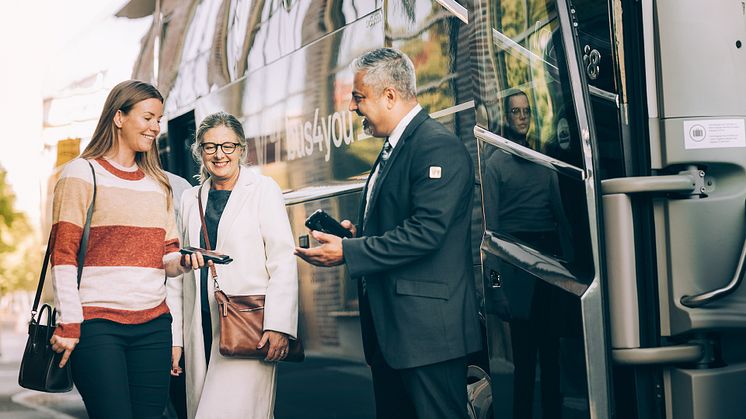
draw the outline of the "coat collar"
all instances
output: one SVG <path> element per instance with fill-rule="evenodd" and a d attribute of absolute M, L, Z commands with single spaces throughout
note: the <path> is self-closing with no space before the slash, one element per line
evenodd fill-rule
<path fill-rule="evenodd" d="M 423 108 L 412 120 L 407 126 L 402 134 L 396 147 L 395 147 L 384 168 L 377 176 L 375 181 L 377 185 L 381 185 L 387 176 L 406 143 L 406 142 L 423 122 L 429 118 L 428 114 Z M 373 189 L 369 205 L 369 213 L 373 210 L 380 192 L 380 186 Z M 370 185 L 366 182 L 366 187 L 363 193 L 363 199 L 362 212 L 359 219 L 363 219 L 365 210 L 365 198 L 367 194 L 367 189 Z M 375 165 L 373 171 L 378 166 L 380 159 L 380 153 Z"/>
<path fill-rule="evenodd" d="M 235 221 L 240 218 L 240 212 L 250 194 L 254 184 L 258 181 L 258 176 L 251 171 L 248 167 L 241 166 L 238 180 L 231 193 L 218 225 L 218 241 L 212 245 L 219 251 L 222 246 L 222 242 L 231 229 Z M 193 212 L 194 216 L 190 218 L 190 243 L 199 244 L 201 232 L 201 222 L 199 214 L 199 206 L 194 201 Z M 202 202 L 203 208 L 206 209 L 209 191 L 211 187 L 211 179 L 208 179 L 202 186 L 199 198 Z M 195 188 L 194 198 L 197 198 L 200 188 Z"/>

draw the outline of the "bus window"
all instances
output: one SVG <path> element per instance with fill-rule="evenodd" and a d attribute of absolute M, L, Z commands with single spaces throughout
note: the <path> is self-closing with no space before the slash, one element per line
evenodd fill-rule
<path fill-rule="evenodd" d="M 176 114 L 200 97 L 205 96 L 210 92 L 209 79 L 208 74 L 210 65 L 210 54 L 213 43 L 218 14 L 222 2 L 218 0 L 205 0 L 195 7 L 195 11 L 186 33 L 180 64 L 173 87 L 166 99 L 164 112 L 168 114 Z"/>
<path fill-rule="evenodd" d="M 362 343 L 359 337 L 358 291 L 357 283 L 348 276 L 344 265 L 332 268 L 320 268 L 304 263 L 299 263 L 299 281 L 300 307 L 304 314 L 301 318 L 300 328 L 306 349 L 339 355 L 346 359 L 357 359 L 362 361 Z M 287 208 L 295 238 L 308 234 L 308 230 L 304 224 L 305 219 L 320 207 L 339 220 L 348 218 L 355 223 L 360 197 L 359 190 L 352 192 L 347 192 L 320 199 L 311 199 L 301 203 L 289 204 Z M 322 188 L 317 191 L 323 195 L 329 191 Z"/>
<path fill-rule="evenodd" d="M 353 22 L 371 13 L 380 7 L 380 0 L 332 0 L 328 1 L 308 0 L 265 1 L 259 17 L 260 23 L 246 36 L 249 47 L 246 67 L 248 72 L 256 70 Z"/>
<path fill-rule="evenodd" d="M 414 61 L 417 79 L 418 101 L 431 114 L 471 100 L 470 78 L 459 76 L 457 67 L 460 62 L 468 63 L 468 38 L 462 35 L 467 27 L 453 14 L 449 12 L 438 2 L 429 0 L 417 0 L 409 2 L 390 2 L 385 10 L 387 27 L 385 43 L 406 53 Z"/>
<path fill-rule="evenodd" d="M 593 268 L 589 232 L 587 227 L 589 222 L 584 200 L 584 186 L 582 182 L 570 179 L 547 167 L 508 153 L 486 142 L 480 142 L 479 146 L 485 231 L 489 234 L 527 246 L 560 262 L 579 283 L 588 284 L 593 280 Z"/>
<path fill-rule="evenodd" d="M 453 12 L 446 9 L 440 2 L 429 0 L 415 0 L 407 2 L 390 2 L 385 9 L 385 18 L 387 25 L 385 44 L 401 50 L 411 57 L 415 65 L 418 102 L 433 116 L 459 136 L 469 151 L 475 163 L 477 155 L 473 133 L 474 122 L 472 81 L 469 75 L 471 62 L 470 45 L 471 28 L 466 24 Z"/>
<path fill-rule="evenodd" d="M 494 9 L 488 14 L 492 21 L 480 23 L 491 32 L 492 42 L 477 51 L 475 67 L 479 74 L 476 85 L 478 124 L 501 137 L 512 140 L 521 136 L 521 145 L 582 169 L 583 163 L 579 138 L 567 76 L 564 49 L 561 42 L 558 17 L 553 2 L 535 2 L 523 3 L 498 1 L 488 4 Z M 517 94 L 523 95 L 528 103 L 512 107 L 510 98 Z M 521 127 L 511 123 L 510 112 L 524 112 L 516 119 Z"/>
<path fill-rule="evenodd" d="M 524 156 L 509 154 L 490 142 L 480 141 L 479 156 L 486 231 L 500 235 L 510 235 L 512 239 L 565 262 L 581 283 L 591 283 L 593 272 L 587 205 L 582 177 L 582 153 L 561 40 L 558 18 L 550 3 L 529 3 L 529 10 L 523 10 L 513 2 L 495 2 L 494 21 L 491 22 L 493 45 L 486 49 L 492 56 L 493 67 L 483 67 L 477 94 L 477 123 L 488 128 L 499 141 L 509 141 L 513 149 L 524 150 Z M 564 176 L 551 161 L 565 162 L 575 176 Z M 531 234 L 516 234 L 516 232 L 551 232 L 553 239 Z"/>
<path fill-rule="evenodd" d="M 585 72 L 585 78 L 588 84 L 590 105 L 592 112 L 598 150 L 597 156 L 599 161 L 598 174 L 601 179 L 614 178 L 632 174 L 632 157 L 634 145 L 627 139 L 628 144 L 623 147 L 622 130 L 620 120 L 620 107 L 626 107 L 615 76 L 614 57 L 609 19 L 608 3 L 589 0 L 574 0 L 577 28 L 578 54 L 582 59 L 581 71 Z"/>

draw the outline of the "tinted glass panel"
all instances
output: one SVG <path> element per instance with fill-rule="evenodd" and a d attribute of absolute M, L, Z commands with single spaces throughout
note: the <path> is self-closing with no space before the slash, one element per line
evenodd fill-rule
<path fill-rule="evenodd" d="M 492 132 L 517 143 L 581 168 L 583 167 L 578 130 L 567 76 L 565 52 L 561 41 L 558 18 L 554 2 L 542 1 L 497 1 L 484 4 L 490 9 L 489 13 L 476 16 L 476 31 L 486 32 L 491 42 L 479 43 L 474 55 L 474 67 L 477 71 L 475 99 L 479 125 Z"/>
<path fill-rule="evenodd" d="M 576 52 L 582 59 L 582 70 L 590 87 L 591 106 L 598 150 L 598 174 L 601 179 L 621 177 L 625 175 L 625 154 L 629 158 L 631 143 L 625 151 L 622 140 L 622 131 L 620 121 L 618 88 L 615 76 L 614 61 L 609 20 L 608 3 L 589 0 L 577 0 L 573 2 L 576 11 L 575 18 L 578 25 L 577 35 L 580 51 Z"/>
<path fill-rule="evenodd" d="M 417 75 L 418 100 L 423 107 L 432 113 L 472 99 L 470 81 L 468 74 L 468 36 L 465 25 L 456 17 L 435 0 L 414 0 L 403 2 L 389 2 L 386 11 L 386 45 L 400 49 L 409 55 L 414 62 Z"/>
<path fill-rule="evenodd" d="M 247 58 L 248 62 L 247 67 L 250 72 L 276 60 L 283 56 L 373 12 L 376 8 L 380 7 L 381 0 L 273 0 L 264 2 L 258 27 L 250 28 L 249 39 L 250 51 Z"/>
<path fill-rule="evenodd" d="M 218 14 L 221 6 L 222 0 L 204 0 L 197 6 L 185 37 L 181 61 L 175 83 L 165 102 L 165 112 L 173 114 L 194 102 L 198 98 L 209 93 L 208 70 L 210 58 L 210 53 L 214 37 Z"/>
<path fill-rule="evenodd" d="M 357 283 L 349 278 L 344 265 L 333 268 L 318 268 L 306 263 L 298 263 L 300 304 L 303 315 L 300 317 L 302 338 L 306 349 L 345 357 L 362 361 L 363 357 L 359 331 Z M 316 210 L 320 208 L 339 220 L 346 219 L 356 222 L 356 216 L 360 199 L 360 193 L 350 193 L 329 198 L 315 200 L 288 206 L 288 211 L 291 225 L 297 241 L 298 237 L 309 234 L 304 224 L 305 219 Z M 311 237 L 311 246 L 316 245 Z"/>
<path fill-rule="evenodd" d="M 208 114 L 220 110 L 229 112 L 241 118 L 248 144 L 246 162 L 276 180 L 284 190 L 295 190 L 308 186 L 351 180 L 356 181 L 364 180 L 379 152 L 383 140 L 363 135 L 358 116 L 348 110 L 353 80 L 350 64 L 355 57 L 367 50 L 383 45 L 383 19 L 378 11 L 248 74 L 245 78 L 224 88 L 197 102 L 195 116 L 198 121 Z"/>
<path fill-rule="evenodd" d="M 483 207 L 486 232 L 495 237 L 525 246 L 550 258 L 560 264 L 568 271 L 568 275 L 581 284 L 589 284 L 594 278 L 584 183 L 564 176 L 551 169 L 505 152 L 488 143 L 480 142 L 480 171 L 482 178 Z"/>
<path fill-rule="evenodd" d="M 608 2 L 591 0 L 574 0 L 573 4 L 578 25 L 577 28 L 578 42 L 583 65 L 582 69 L 585 73 L 588 84 L 607 92 L 616 93 L 617 89 L 614 71 L 614 59 L 611 40 L 611 34 L 609 22 Z"/>
<path fill-rule="evenodd" d="M 385 11 L 387 25 L 385 41 L 386 45 L 402 50 L 411 57 L 415 65 L 417 84 L 418 101 L 422 106 L 461 138 L 473 157 L 476 165 L 476 149 L 473 130 L 475 124 L 474 115 L 470 102 L 473 98 L 473 88 L 470 73 L 470 28 L 438 2 L 430 0 L 415 0 L 404 2 L 388 2 Z M 452 106 L 461 105 L 463 110 L 454 115 Z M 445 111 L 448 115 L 441 115 L 440 111 Z"/>
<path fill-rule="evenodd" d="M 495 417 L 532 418 L 589 418 L 580 297 L 594 277 L 594 270 L 585 180 L 567 176 L 538 160 L 529 160 L 516 154 L 530 149 L 582 169 L 584 163 L 562 36 L 555 1 L 483 1 L 489 12 L 476 14 L 475 30 L 487 32 L 490 43 L 475 43 L 476 90 L 477 124 L 502 138 L 480 140 L 478 145 L 484 219 L 484 233 L 481 246 L 489 354 Z M 513 143 L 500 146 L 505 138 Z"/>
<path fill-rule="evenodd" d="M 178 117 L 168 121 L 168 129 L 166 134 L 159 137 L 158 141 L 160 153 L 161 163 L 164 169 L 184 178 L 193 184 L 197 184 L 197 180 L 194 176 L 198 174 L 199 166 L 193 159 L 190 147 L 194 140 L 195 132 L 195 127 L 194 112 L 190 111 Z"/>
<path fill-rule="evenodd" d="M 588 417 L 581 322 L 580 297 L 593 277 L 593 267 L 583 182 L 567 178 L 548 168 L 507 153 L 482 141 L 479 148 L 482 183 L 484 218 L 486 229 L 482 244 L 483 275 L 491 364 L 512 365 L 512 369 L 492 369 L 493 383 L 502 381 L 513 388 L 511 402 L 514 418 Z"/>

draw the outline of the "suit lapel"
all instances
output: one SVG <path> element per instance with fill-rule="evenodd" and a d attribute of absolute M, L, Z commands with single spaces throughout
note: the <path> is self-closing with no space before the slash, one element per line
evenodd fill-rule
<path fill-rule="evenodd" d="M 387 162 L 382 172 L 377 175 L 369 204 L 369 213 L 374 210 L 382 185 L 387 176 L 391 171 L 396 162 L 397 157 L 401 154 L 403 148 L 406 142 L 413 133 L 425 120 L 429 118 L 427 112 L 423 109 L 413 118 L 404 131 Z"/>
<path fill-rule="evenodd" d="M 241 210 L 249 196 L 251 195 L 249 186 L 254 182 L 254 175 L 246 168 L 241 165 L 240 170 L 239 178 L 231 193 L 218 225 L 217 236 L 217 241 L 215 249 L 220 249 L 224 238 L 229 234 L 235 221 L 240 218 Z"/>
<path fill-rule="evenodd" d="M 364 225 L 365 208 L 367 204 L 367 195 L 370 184 L 371 176 L 375 171 L 381 159 L 381 155 L 379 151 L 379 154 L 373 165 L 369 175 L 366 180 L 366 183 L 362 191 L 359 209 L 358 218 L 360 226 Z"/>

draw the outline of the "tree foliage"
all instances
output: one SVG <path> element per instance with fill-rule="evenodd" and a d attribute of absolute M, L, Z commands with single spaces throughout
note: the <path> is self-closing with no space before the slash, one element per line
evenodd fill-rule
<path fill-rule="evenodd" d="M 7 181 L 7 172 L 0 167 L 0 296 L 11 291 L 34 288 L 41 260 L 40 248 L 36 232 L 28 220 L 25 214 L 15 209 L 15 195 Z"/>

